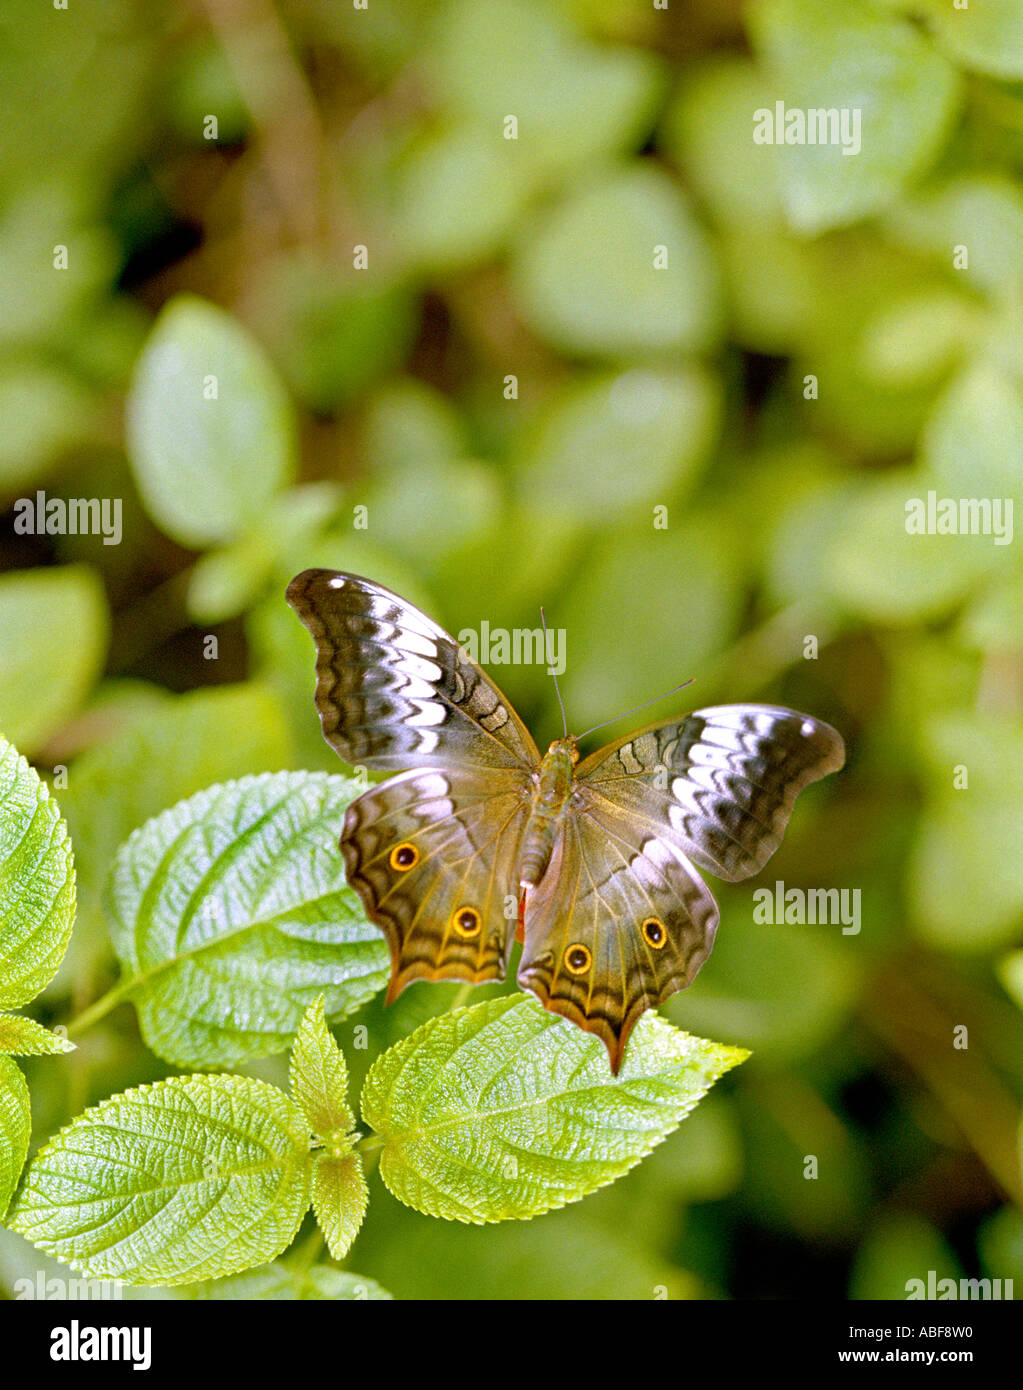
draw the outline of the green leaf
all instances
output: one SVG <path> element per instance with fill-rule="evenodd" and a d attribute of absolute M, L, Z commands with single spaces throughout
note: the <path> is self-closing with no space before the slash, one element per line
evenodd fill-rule
<path fill-rule="evenodd" d="M 67 1037 L 49 1030 L 30 1018 L 11 1014 L 0 1014 L 0 1053 L 22 1056 L 53 1055 L 73 1051 L 76 1047 Z"/>
<path fill-rule="evenodd" d="M 1006 991 L 1022 1011 L 1023 1009 L 1023 950 L 1017 950 L 1006 955 L 998 962 L 997 973 Z"/>
<path fill-rule="evenodd" d="M 344 867 L 336 842 L 348 803 L 364 787 L 343 777 L 306 773 L 284 773 L 250 778 L 206 789 L 147 823 L 118 851 L 106 892 L 113 944 L 125 970 L 124 991 L 132 995 L 146 1042 L 159 1056 L 178 1066 L 219 1066 L 281 1051 L 293 1037 L 311 1000 L 323 992 L 330 1018 L 345 1017 L 383 987 L 387 974 L 387 947 L 345 881 Z"/>
<path fill-rule="evenodd" d="M 4 636 L 0 651 L 0 731 L 31 756 L 79 709 L 101 670 L 105 659 L 108 636 L 108 611 L 102 584 L 93 570 L 76 565 L 14 572 L 0 577 L 0 629 Z"/>
<path fill-rule="evenodd" d="M 187 602 L 190 617 L 197 623 L 220 623 L 239 614 L 256 600 L 274 573 L 282 554 L 293 547 L 309 543 L 339 506 L 340 494 L 336 486 L 329 483 L 317 483 L 289 489 L 278 496 L 271 511 L 260 515 L 245 531 L 232 541 L 199 557 L 191 572 Z"/>
<path fill-rule="evenodd" d="M 331 1255 L 336 1259 L 341 1259 L 346 1255 L 362 1224 L 368 1206 L 369 1192 L 360 1157 L 353 1152 L 339 1158 L 319 1154 L 314 1170 L 312 1184 L 312 1202 L 314 1211 Z"/>
<path fill-rule="evenodd" d="M 523 232 L 512 270 L 512 287 L 522 315 L 534 330 L 564 352 L 616 359 L 703 352 L 715 345 L 722 322 L 720 277 L 708 236 L 692 214 L 675 182 L 653 166 L 638 164 L 604 175 L 574 192 Z"/>
<path fill-rule="evenodd" d="M 0 495 L 6 502 L 27 485 L 39 482 L 50 472 L 61 455 L 83 442 L 95 426 L 96 398 L 73 373 L 53 359 L 21 353 L 0 363 L 0 417 L 6 425 L 0 436 Z M 47 274 L 50 280 L 59 280 L 61 276 L 51 271 Z"/>
<path fill-rule="evenodd" d="M 849 1298 L 859 1300 L 905 1300 L 913 1286 L 911 1280 L 922 1280 L 926 1287 L 930 1270 L 934 1271 L 936 1279 L 953 1278 L 958 1282 L 962 1272 L 954 1253 L 936 1228 L 918 1215 L 896 1211 L 882 1216 L 866 1232 L 856 1256 L 850 1277 Z"/>
<path fill-rule="evenodd" d="M 147 702 L 126 726 L 76 759 L 63 804 L 75 846 L 80 896 L 93 904 L 119 846 L 133 830 L 165 808 L 213 783 L 286 766 L 291 762 L 290 738 L 281 706 L 273 694 L 256 684 L 237 684 L 174 696 L 147 690 Z"/>
<path fill-rule="evenodd" d="M 75 917 L 75 872 L 71 845 L 66 826 L 44 783 L 10 744 L 0 738 L 0 963 L 0 1008 L 18 1007 L 36 997 L 55 975 L 68 946 Z"/>
<path fill-rule="evenodd" d="M 929 255 L 944 268 L 952 267 L 954 249 L 961 244 L 968 250 L 968 264 L 954 272 L 966 284 L 991 293 L 1008 291 L 1018 282 L 1023 255 L 1023 196 L 1017 184 L 999 175 L 983 172 L 951 179 L 937 187 L 919 192 L 893 207 L 885 220 L 886 229 L 895 239 L 915 252 Z"/>
<path fill-rule="evenodd" d="M 348 1074 L 344 1055 L 326 1025 L 324 997 L 320 995 L 308 1008 L 302 1018 L 292 1049 L 290 1067 L 290 1084 L 292 1097 L 302 1109 L 314 1134 L 326 1141 L 343 1140 L 355 1128 L 355 1118 L 347 1103 Z"/>
<path fill-rule="evenodd" d="M 0 1056 L 0 1220 L 2 1220 L 17 1186 L 27 1155 L 31 1129 L 30 1099 L 27 1085 L 21 1070 L 9 1057 Z"/>
<path fill-rule="evenodd" d="M 751 34 L 778 99 L 788 108 L 861 111 L 860 149 L 847 156 L 841 143 L 787 144 L 780 150 L 783 195 L 790 222 L 801 231 L 812 233 L 850 224 L 887 206 L 910 180 L 926 170 L 947 139 L 958 106 L 960 85 L 956 71 L 913 25 L 900 18 L 884 15 L 856 0 L 758 0 L 748 11 Z M 774 103 L 766 104 L 774 117 Z"/>
<path fill-rule="evenodd" d="M 260 348 L 230 314 L 190 294 L 173 299 L 161 313 L 137 367 L 128 400 L 126 424 L 129 453 L 140 494 L 150 515 L 170 537 L 193 549 L 230 538 L 259 515 L 275 492 L 290 481 L 295 465 L 295 422 L 291 405 L 276 374 Z M 217 397 L 209 398 L 214 381 Z"/>
<path fill-rule="evenodd" d="M 922 443 L 922 457 L 934 476 L 934 485 L 942 496 L 977 498 L 1004 498 L 1023 492 L 1023 393 L 1009 377 L 992 364 L 975 363 L 954 380 L 936 406 L 926 428 Z"/>
<path fill-rule="evenodd" d="M 276 1262 L 260 1269 L 179 1289 L 177 1296 L 182 1299 L 208 1300 L 369 1301 L 389 1300 L 392 1296 L 372 1279 L 323 1264 L 304 1269 L 293 1268 L 283 1262 Z"/>
<path fill-rule="evenodd" d="M 659 370 L 638 367 L 624 372 L 581 379 L 555 395 L 535 425 L 525 432 L 518 449 L 517 470 L 520 496 L 530 498 L 544 511 L 594 524 L 645 513 L 652 527 L 654 505 L 668 503 L 693 481 L 706 461 L 719 426 L 720 392 L 714 378 L 698 366 Z M 600 488 L 591 486 L 595 459 L 605 466 Z"/>
<path fill-rule="evenodd" d="M 456 0 L 439 8 L 437 24 L 425 47 L 427 79 L 446 108 L 481 125 L 497 147 L 505 146 L 505 163 L 511 154 L 547 177 L 575 166 L 582 167 L 635 148 L 650 125 L 662 86 L 660 63 L 651 53 L 630 47 L 601 47 L 579 40 L 566 19 L 541 0 L 489 0 L 485 6 L 470 0 Z M 504 140 L 504 120 L 509 113 L 518 116 L 518 140 Z M 500 197 L 499 181 L 489 192 Z"/>
<path fill-rule="evenodd" d="M 91 1276 L 122 1279 L 127 1284 L 175 1285 L 228 1275 L 274 1259 L 291 1242 L 309 1206 L 311 1159 L 306 1121 L 296 1105 L 277 1088 L 252 1078 L 227 1075 L 178 1076 L 126 1092 L 84 1112 L 43 1147 L 30 1165 L 9 1224 L 43 1250 Z"/>
<path fill-rule="evenodd" d="M 434 1018 L 382 1055 L 371 1068 L 362 1093 L 362 1116 L 383 1138 L 380 1174 L 398 1200 L 426 1214 L 475 1224 L 534 1216 L 577 1200 L 627 1172 L 670 1133 L 723 1073 L 745 1059 L 748 1053 L 681 1034 L 658 1016 L 647 1014 L 636 1026 L 618 1077 L 612 1077 L 603 1043 L 545 1010 L 534 1000 L 512 995 Z"/>
<path fill-rule="evenodd" d="M 967 8 L 959 8 L 945 0 L 925 0 L 925 13 L 940 44 L 956 62 L 969 69 L 998 78 L 1010 80 L 1023 78 L 1023 3 L 1019 0 L 976 0 Z"/>

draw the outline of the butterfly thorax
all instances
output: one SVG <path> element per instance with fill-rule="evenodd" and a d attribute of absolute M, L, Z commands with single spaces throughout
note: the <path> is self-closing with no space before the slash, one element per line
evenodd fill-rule
<path fill-rule="evenodd" d="M 523 835 L 520 863 L 520 883 L 534 887 L 541 881 L 549 863 L 562 817 L 573 788 L 575 764 L 578 760 L 576 740 L 569 736 L 551 743 L 536 775 L 531 810 Z"/>

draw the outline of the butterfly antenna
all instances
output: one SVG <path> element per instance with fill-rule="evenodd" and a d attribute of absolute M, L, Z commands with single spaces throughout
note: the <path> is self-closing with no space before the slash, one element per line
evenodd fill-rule
<path fill-rule="evenodd" d="M 627 711 L 621 715 L 600 723 L 577 736 L 580 740 L 593 732 L 641 710 L 679 691 L 692 683 L 695 678 L 691 678 L 672 689 Z"/>
<path fill-rule="evenodd" d="M 558 683 L 556 670 L 551 666 L 549 670 L 553 677 L 557 696 L 562 715 L 564 736 L 568 737 L 566 713 Z M 544 636 L 544 653 L 546 657 L 549 650 L 547 636 L 547 627 L 543 605 L 540 607 L 541 619 Z"/>

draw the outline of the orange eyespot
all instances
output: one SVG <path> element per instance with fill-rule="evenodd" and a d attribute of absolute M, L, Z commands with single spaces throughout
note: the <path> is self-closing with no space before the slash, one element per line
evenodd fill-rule
<path fill-rule="evenodd" d="M 564 960 L 565 966 L 572 975 L 579 976 L 585 974 L 589 969 L 592 963 L 592 955 L 587 947 L 578 943 L 570 946 L 565 953 Z"/>
<path fill-rule="evenodd" d="M 643 920 L 641 931 L 648 945 L 655 949 L 662 949 L 667 941 L 667 933 L 663 922 L 653 916 Z"/>
<path fill-rule="evenodd" d="M 478 936 L 482 928 L 482 920 L 478 911 L 472 907 L 464 906 L 456 910 L 451 919 L 452 928 L 457 935 L 463 939 L 468 940 Z"/>
<path fill-rule="evenodd" d="M 412 869 L 419 861 L 420 855 L 418 849 L 412 844 L 408 842 L 403 842 L 391 850 L 389 857 L 389 862 L 393 870 L 403 872 Z"/>

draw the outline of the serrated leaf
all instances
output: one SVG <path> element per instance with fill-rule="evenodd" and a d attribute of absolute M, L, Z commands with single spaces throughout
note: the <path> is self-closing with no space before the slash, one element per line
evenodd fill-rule
<path fill-rule="evenodd" d="M 361 1275 L 319 1264 L 307 1269 L 294 1269 L 279 1260 L 265 1267 L 228 1278 L 201 1283 L 178 1291 L 178 1298 L 200 1300 L 377 1301 L 390 1300 L 392 1296 L 373 1280 Z"/>
<path fill-rule="evenodd" d="M 247 778 L 204 790 L 147 823 L 129 839 L 116 856 L 105 896 L 115 945 L 147 1044 L 164 1059 L 181 1066 L 218 1066 L 280 1051 L 290 1042 L 311 999 L 322 992 L 330 1018 L 344 1017 L 381 989 L 387 977 L 387 947 L 347 885 L 336 841 L 349 800 L 365 788 L 343 777 L 308 773 L 279 773 Z"/>
<path fill-rule="evenodd" d="M 331 1255 L 336 1259 L 341 1259 L 346 1255 L 362 1224 L 368 1206 L 369 1192 L 360 1157 L 353 1152 L 339 1158 L 320 1155 L 314 1169 L 312 1183 L 312 1205 Z"/>
<path fill-rule="evenodd" d="M 44 783 L 10 744 L 0 738 L 0 1008 L 16 1008 L 36 997 L 54 976 L 67 949 L 75 917 L 75 874 L 71 845 L 66 826 Z"/>
<path fill-rule="evenodd" d="M 376 1060 L 367 1077 L 361 1100 L 362 1116 L 384 1139 L 379 1171 L 389 1189 L 401 1201 L 422 1213 L 475 1224 L 530 1217 L 575 1201 L 624 1174 L 673 1130 L 717 1079 L 749 1054 L 681 1033 L 656 1015 L 647 1014 L 636 1026 L 618 1077 L 611 1076 L 603 1044 L 529 999 L 514 995 L 435 1017 Z"/>
<path fill-rule="evenodd" d="M 31 1129 L 30 1099 L 27 1085 L 21 1070 L 9 1057 L 0 1056 L 0 1220 L 2 1220 L 16 1188 L 27 1155 Z"/>
<path fill-rule="evenodd" d="M 848 143 L 785 144 L 779 152 L 782 188 L 789 220 L 800 231 L 811 233 L 849 224 L 890 204 L 907 182 L 931 164 L 947 137 L 958 105 L 960 85 L 957 72 L 912 24 L 851 0 L 759 0 L 748 10 L 751 35 L 779 99 L 790 109 L 860 112 L 860 143 L 857 151 L 851 127 Z M 767 103 L 773 119 L 774 103 Z"/>
<path fill-rule="evenodd" d="M 75 1046 L 66 1036 L 50 1031 L 34 1020 L 20 1015 L 0 1014 L 0 1054 L 23 1056 L 55 1055 L 75 1050 Z"/>
<path fill-rule="evenodd" d="M 325 1002 L 322 994 L 309 1007 L 303 1016 L 292 1048 L 290 1068 L 290 1084 L 292 1097 L 303 1110 L 314 1134 L 325 1140 L 342 1139 L 355 1127 L 355 1118 L 346 1102 L 348 1074 L 344 1055 L 327 1027 L 325 1015 Z"/>
<path fill-rule="evenodd" d="M 226 1276 L 274 1259 L 291 1242 L 309 1206 L 311 1159 L 306 1122 L 297 1106 L 277 1088 L 252 1078 L 226 1075 L 181 1076 L 130 1090 L 84 1112 L 43 1147 L 30 1164 L 9 1224 L 41 1249 L 93 1277 L 118 1278 L 129 1284 L 173 1285 Z"/>
<path fill-rule="evenodd" d="M 178 296 L 165 307 L 140 358 L 128 398 L 126 423 L 129 454 L 140 495 L 149 513 L 165 533 L 184 545 L 198 548 L 230 538 L 259 515 L 274 493 L 291 479 L 295 463 L 295 425 L 293 408 L 278 377 L 260 348 L 238 321 L 222 310 L 192 295 Z"/>
<path fill-rule="evenodd" d="M 102 583 L 92 569 L 78 565 L 13 572 L 0 577 L 0 707 L 0 731 L 30 756 L 78 710 L 100 672 L 105 659 L 109 618 Z"/>

